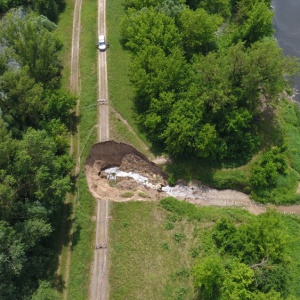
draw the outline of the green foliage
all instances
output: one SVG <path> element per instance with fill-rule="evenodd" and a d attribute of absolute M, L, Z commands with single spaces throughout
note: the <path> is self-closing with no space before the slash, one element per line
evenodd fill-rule
<path fill-rule="evenodd" d="M 121 197 L 125 198 L 129 198 L 133 197 L 134 193 L 132 192 L 126 192 L 122 194 L 121 193 Z"/>
<path fill-rule="evenodd" d="M 26 129 L 26 127 L 37 127 L 38 124 L 42 117 L 43 107 L 44 103 L 41 101 L 43 90 L 41 84 L 35 82 L 35 80 L 29 77 L 26 69 L 22 69 L 18 71 L 13 71 L 9 70 L 1 76 L 0 90 L 3 92 L 0 97 L 0 102 L 1 110 L 3 113 L 3 118 L 9 125 L 10 129 L 13 129 L 14 134 L 18 136 L 20 132 Z"/>
<path fill-rule="evenodd" d="M 254 280 L 254 274 L 253 270 L 243 263 L 236 262 L 232 262 L 227 266 L 225 275 L 221 290 L 221 295 L 220 299 L 224 300 L 227 299 L 234 300 L 243 299 L 248 300 L 252 300 L 252 296 L 253 294 L 250 290 L 252 284 Z"/>
<path fill-rule="evenodd" d="M 20 6 L 23 6 L 27 8 L 33 9 L 39 13 L 47 17 L 51 20 L 53 21 L 57 21 L 59 13 L 65 8 L 65 0 L 38 0 L 40 1 L 32 0 L 2 0 L 0 3 L 0 13 L 4 13 L 8 11 L 9 9 Z"/>
<path fill-rule="evenodd" d="M 279 103 L 278 96 L 287 86 L 286 75 L 294 74 L 300 66 L 296 60 L 285 56 L 272 37 L 273 31 L 272 19 L 274 14 L 270 9 L 271 1 L 229 0 L 193 0 L 185 2 L 188 6 L 183 6 L 178 1 L 165 1 L 127 2 L 127 16 L 121 21 L 121 39 L 125 49 L 130 51 L 132 58 L 130 78 L 135 91 L 135 106 L 140 127 L 156 146 L 162 148 L 175 158 L 194 157 L 208 160 L 213 163 L 221 162 L 229 166 L 237 166 L 249 162 L 262 146 L 279 146 L 283 139 L 280 131 L 269 136 L 263 128 L 268 122 L 267 110 L 274 112 Z M 285 193 L 289 189 L 294 189 L 297 176 L 293 170 L 275 176 L 277 171 L 265 170 L 273 175 L 268 180 L 268 188 L 259 189 L 249 182 L 249 171 L 241 171 L 242 177 L 232 176 L 225 178 L 212 168 L 208 175 L 187 171 L 187 174 L 171 174 L 170 179 L 173 184 L 180 176 L 189 179 L 207 177 L 204 181 L 215 184 L 219 187 L 239 188 L 252 193 L 253 198 L 266 202 L 294 202 L 299 199 L 291 192 Z M 293 161 L 297 161 L 297 147 L 294 147 Z M 267 182 L 260 181 L 261 186 Z M 285 190 L 284 183 L 288 183 Z"/>
<path fill-rule="evenodd" d="M 144 8 L 138 11 L 130 9 L 127 15 L 122 21 L 121 26 L 121 31 L 122 41 L 126 48 L 127 49 L 135 53 L 146 49 L 150 46 L 156 46 L 162 49 L 166 54 L 170 53 L 172 49 L 180 44 L 180 36 L 172 18 L 162 13 L 158 12 L 153 8 Z"/>
<path fill-rule="evenodd" d="M 250 181 L 253 187 L 258 189 L 267 187 L 271 185 L 275 185 L 278 178 L 280 174 L 287 174 L 287 165 L 285 147 L 275 147 L 270 150 L 266 152 L 261 156 L 260 160 L 253 165 L 251 172 L 251 176 Z"/>
<path fill-rule="evenodd" d="M 142 192 L 138 192 L 138 196 L 142 197 L 143 198 L 148 198 L 149 197 L 146 193 Z"/>
<path fill-rule="evenodd" d="M 31 299 L 32 300 L 51 300 L 55 299 L 57 295 L 55 290 L 51 287 L 50 283 L 46 281 L 40 281 L 38 290 L 34 293 Z"/>
<path fill-rule="evenodd" d="M 270 37 L 274 33 L 273 22 L 273 17 L 274 13 L 270 9 L 270 3 L 266 3 L 265 1 L 255 1 L 251 6 L 249 5 L 251 1 L 239 1 L 238 8 L 238 23 L 240 27 L 237 34 L 239 38 L 246 42 L 247 45 L 250 45 L 255 42 L 265 37 Z"/>
<path fill-rule="evenodd" d="M 187 56 L 189 58 L 194 54 L 201 53 L 205 54 L 215 49 L 215 33 L 221 24 L 223 19 L 216 15 L 210 15 L 203 9 L 197 9 L 194 11 L 190 9 L 184 9 L 181 14 L 179 23 L 179 28 L 182 36 L 183 46 Z"/>
<path fill-rule="evenodd" d="M 51 277 L 55 260 L 53 248 L 48 241 L 52 236 L 58 225 L 55 218 L 66 195 L 71 189 L 70 171 L 73 165 L 72 160 L 68 153 L 68 136 L 70 113 L 75 104 L 74 98 L 62 91 L 55 90 L 59 85 L 61 68 L 58 55 L 61 45 L 52 32 L 56 26 L 44 17 L 18 10 L 14 10 L 1 18 L 0 31 L 1 44 L 8 47 L 5 60 L 1 55 L 0 70 L 0 108 L 1 112 L 0 123 L 0 255 L 0 299 L 29 299 L 40 283 L 40 289 L 32 296 L 36 299 L 53 299 L 56 294 L 45 278 Z M 9 59 L 15 59 L 20 65 L 16 68 L 11 68 L 6 65 Z M 6 1 L 6 5 L 12 5 L 12 1 Z M 14 5 L 23 3 L 15 1 Z"/>
<path fill-rule="evenodd" d="M 289 256 L 290 250 L 289 242 L 291 238 L 287 233 L 279 214 L 269 210 L 264 214 L 252 219 L 248 222 L 238 226 L 226 218 L 219 219 L 211 234 L 217 248 L 217 252 L 212 248 L 208 248 L 205 252 L 205 256 L 200 258 L 196 263 L 194 267 L 194 281 L 199 290 L 199 294 L 206 299 L 270 299 L 271 295 L 279 299 L 283 296 L 289 295 L 289 287 L 291 280 L 291 276 L 289 272 L 291 260 Z"/>
<path fill-rule="evenodd" d="M 297 188 L 297 183 L 299 179 L 299 174 L 294 170 L 288 168 L 287 159 L 287 152 L 285 147 L 273 147 L 272 149 L 263 153 L 259 160 L 252 165 L 250 178 L 250 182 L 252 186 L 252 197 L 257 200 L 263 202 L 276 202 L 274 203 L 296 202 L 298 199 L 294 192 Z"/>
<path fill-rule="evenodd" d="M 220 290 L 222 283 L 224 279 L 225 271 L 220 257 L 216 256 L 210 256 L 203 258 L 197 263 L 195 265 L 193 269 L 193 273 L 195 285 L 200 289 L 200 295 L 205 299 L 217 299 L 220 295 Z"/>
<path fill-rule="evenodd" d="M 225 18 L 229 18 L 231 14 L 231 5 L 230 5 L 232 1 L 228 0 L 209 0 L 211 1 L 204 0 L 200 0 L 199 3 L 199 7 L 201 7 L 211 14 L 218 14 Z"/>
<path fill-rule="evenodd" d="M 61 64 L 58 58 L 58 54 L 62 47 L 62 44 L 49 29 L 48 24 L 39 22 L 39 17 L 33 13 L 28 13 L 22 18 L 19 17 L 20 11 L 14 10 L 5 15 L 0 24 L 0 40 L 2 44 L 8 46 L 11 52 L 10 55 L 13 55 L 20 64 L 28 67 L 28 74 L 37 82 L 41 82 L 44 86 L 55 87 L 59 86 L 61 68 Z"/>
<path fill-rule="evenodd" d="M 44 113 L 47 121 L 54 119 L 57 119 L 68 128 L 71 129 L 70 124 L 71 120 L 70 116 L 70 112 L 75 106 L 76 102 L 76 98 L 72 95 L 61 90 L 59 90 L 54 92 L 50 91 L 46 91 L 45 94 L 45 99 L 46 105 L 44 109 Z"/>

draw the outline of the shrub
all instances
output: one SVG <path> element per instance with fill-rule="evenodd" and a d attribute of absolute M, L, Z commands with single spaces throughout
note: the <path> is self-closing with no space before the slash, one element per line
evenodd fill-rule
<path fill-rule="evenodd" d="M 126 192 L 122 194 L 121 193 L 121 197 L 125 198 L 129 198 L 133 197 L 134 193 L 132 192 Z"/>

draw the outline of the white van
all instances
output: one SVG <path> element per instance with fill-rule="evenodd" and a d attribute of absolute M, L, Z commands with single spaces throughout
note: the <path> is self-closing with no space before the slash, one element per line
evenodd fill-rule
<path fill-rule="evenodd" d="M 103 35 L 99 35 L 98 46 L 98 47 L 100 51 L 105 51 L 106 49 L 106 45 L 105 36 Z"/>

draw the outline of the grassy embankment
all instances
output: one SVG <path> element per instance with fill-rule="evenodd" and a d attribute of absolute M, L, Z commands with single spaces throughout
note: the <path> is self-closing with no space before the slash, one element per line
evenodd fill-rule
<path fill-rule="evenodd" d="M 60 255 L 60 263 L 58 271 L 58 274 L 60 277 L 61 286 L 56 286 L 57 295 L 56 295 L 57 299 L 63 299 L 63 290 L 66 284 L 66 278 L 68 259 L 68 255 L 69 249 L 68 245 L 70 238 L 70 232 L 72 224 L 71 215 L 72 217 L 72 208 L 74 201 L 74 197 L 71 193 L 67 195 L 66 200 L 61 210 L 61 215 L 57 216 L 58 225 L 58 229 L 53 240 L 53 243 L 56 243 L 57 255 Z M 70 0 L 66 0 L 66 7 L 63 13 L 60 15 L 57 30 L 56 28 L 56 33 L 58 37 L 63 43 L 63 48 L 60 54 L 60 58 L 62 62 L 63 66 L 62 81 L 62 86 L 65 90 L 69 90 L 70 74 L 70 60 L 72 37 L 72 31 L 73 21 L 72 19 L 74 7 L 74 2 Z M 74 139 L 75 145 L 77 142 L 77 138 L 75 134 Z M 75 152 L 76 154 L 76 147 Z"/>
<path fill-rule="evenodd" d="M 123 118 L 127 120 L 139 138 L 127 129 L 129 128 L 116 117 L 112 111 L 110 114 L 111 125 L 110 132 L 111 138 L 119 142 L 124 142 L 132 145 L 142 152 L 149 156 L 152 154 L 145 148 L 145 144 L 149 147 L 150 145 L 143 134 L 138 129 L 133 101 L 134 93 L 133 88 L 130 84 L 129 78 L 130 54 L 123 49 L 120 43 L 120 21 L 125 15 L 124 7 L 123 6 L 124 0 L 111 0 L 106 2 L 107 39 L 109 43 L 109 47 L 107 51 L 108 76 L 109 92 L 109 99 L 112 106 L 121 114 Z"/>
<path fill-rule="evenodd" d="M 168 212 L 157 202 L 148 203 L 134 202 L 126 203 L 113 203 L 111 207 L 111 214 L 112 218 L 110 230 L 110 241 L 112 248 L 109 259 L 110 263 L 110 275 L 111 299 L 117 300 L 130 299 L 158 299 L 171 300 L 196 299 L 196 292 L 193 285 L 191 271 L 196 259 L 200 257 L 205 250 L 211 246 L 207 233 L 214 225 L 216 221 L 223 217 L 227 217 L 236 222 L 240 223 L 256 217 L 241 209 L 227 208 L 201 207 L 192 209 L 183 202 L 179 202 L 180 215 L 174 212 Z M 300 262 L 300 243 L 299 238 L 293 238 L 291 247 L 294 251 L 290 254 L 294 267 L 289 270 L 292 276 L 291 292 L 299 298 L 300 294 L 299 285 L 296 284 L 299 273 L 297 266 Z M 282 220 L 286 226 L 287 231 L 290 235 L 296 237 L 293 233 L 300 230 L 300 222 L 298 217 L 282 216 Z"/>
<path fill-rule="evenodd" d="M 83 0 L 82 5 L 81 28 L 80 51 L 80 93 L 79 97 L 80 101 L 79 137 L 75 138 L 75 151 L 79 152 L 80 158 L 80 171 L 74 195 L 73 204 L 73 208 L 75 211 L 75 218 L 73 224 L 73 231 L 70 269 L 68 282 L 66 284 L 68 299 L 87 299 L 89 289 L 90 267 L 93 256 L 94 223 L 92 217 L 94 213 L 95 201 L 89 192 L 86 183 L 84 172 L 84 163 L 89 154 L 90 148 L 95 142 L 97 137 L 95 127 L 97 123 L 97 52 L 94 46 L 97 36 L 97 0 Z M 64 48 L 61 55 L 64 66 L 64 75 L 63 84 L 65 88 L 69 88 L 70 72 L 70 62 L 73 14 L 74 5 L 73 1 L 67 0 L 67 8 L 60 18 L 58 30 L 58 34 L 64 42 Z M 67 250 L 65 246 L 63 253 L 63 268 L 65 268 Z M 76 149 L 79 141 L 79 149 Z"/>
<path fill-rule="evenodd" d="M 97 52 L 94 46 L 97 39 L 97 0 L 82 0 L 82 6 L 81 25 L 80 48 L 80 124 L 79 128 L 80 142 L 79 150 L 80 160 L 80 172 L 78 178 L 76 193 L 75 213 L 74 232 L 73 236 L 71 257 L 70 274 L 68 285 L 68 299 L 86 299 L 89 291 L 90 277 L 90 268 L 93 257 L 94 241 L 94 232 L 95 224 L 92 220 L 95 207 L 95 200 L 90 194 L 86 183 L 84 171 L 84 164 L 85 160 L 89 155 L 90 148 L 96 142 L 97 134 L 95 126 L 97 122 Z"/>

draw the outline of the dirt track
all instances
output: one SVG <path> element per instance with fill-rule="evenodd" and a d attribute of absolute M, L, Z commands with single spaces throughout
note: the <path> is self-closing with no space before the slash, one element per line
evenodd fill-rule
<path fill-rule="evenodd" d="M 97 201 L 96 232 L 94 256 L 92 271 L 91 285 L 90 288 L 90 300 L 104 300 L 108 299 L 107 284 L 108 284 L 107 275 L 107 251 L 108 229 L 108 223 L 109 203 L 107 199 L 103 200 L 96 196 Z M 107 74 L 106 51 L 98 51 L 98 98 L 99 102 L 98 109 L 98 141 L 103 142 L 109 140 L 109 106 L 108 91 Z M 106 38 L 106 0 L 98 0 L 98 36 L 103 34 Z"/>
<path fill-rule="evenodd" d="M 77 96 L 80 94 L 79 65 L 79 52 L 80 40 L 81 18 L 81 10 L 82 0 L 76 0 L 74 6 L 73 19 L 72 40 L 71 51 L 70 74 L 70 90 L 73 94 Z M 70 235 L 71 236 L 68 246 L 67 244 L 68 250 L 66 258 L 65 273 L 61 274 L 61 255 L 59 258 L 59 267 L 57 271 L 58 275 L 63 275 L 64 277 L 66 287 L 68 286 L 68 282 L 70 269 L 71 251 L 72 243 L 73 228 L 71 228 Z M 74 147 L 74 142 L 75 136 L 71 133 L 70 142 L 70 155 L 74 155 L 75 151 Z M 75 176 L 77 176 L 79 172 L 80 166 L 80 157 L 78 156 L 76 160 L 75 172 Z M 75 113 L 78 117 L 79 111 L 80 98 L 78 97 L 75 110 Z M 67 299 L 67 294 L 68 288 L 63 289 L 63 299 Z M 65 204 L 70 203 L 72 196 L 67 195 Z M 78 127 L 77 138 L 77 147 L 79 147 L 79 128 Z M 70 218 L 73 219 L 75 214 L 75 205 Z M 63 218 L 66 219 L 66 207 L 63 213 Z M 76 153 L 79 153 L 79 148 L 78 148 Z M 65 232 L 65 224 L 63 230 Z"/>
<path fill-rule="evenodd" d="M 99 142 L 103 142 L 109 140 L 109 112 L 107 75 L 106 51 L 99 51 L 98 56 L 98 100 L 106 100 L 103 103 L 99 102 L 99 109 L 98 107 L 99 117 L 98 121 L 99 127 L 98 138 Z M 106 9 L 106 0 L 98 0 L 98 37 L 100 34 L 106 36 L 106 15 L 105 17 Z"/>

